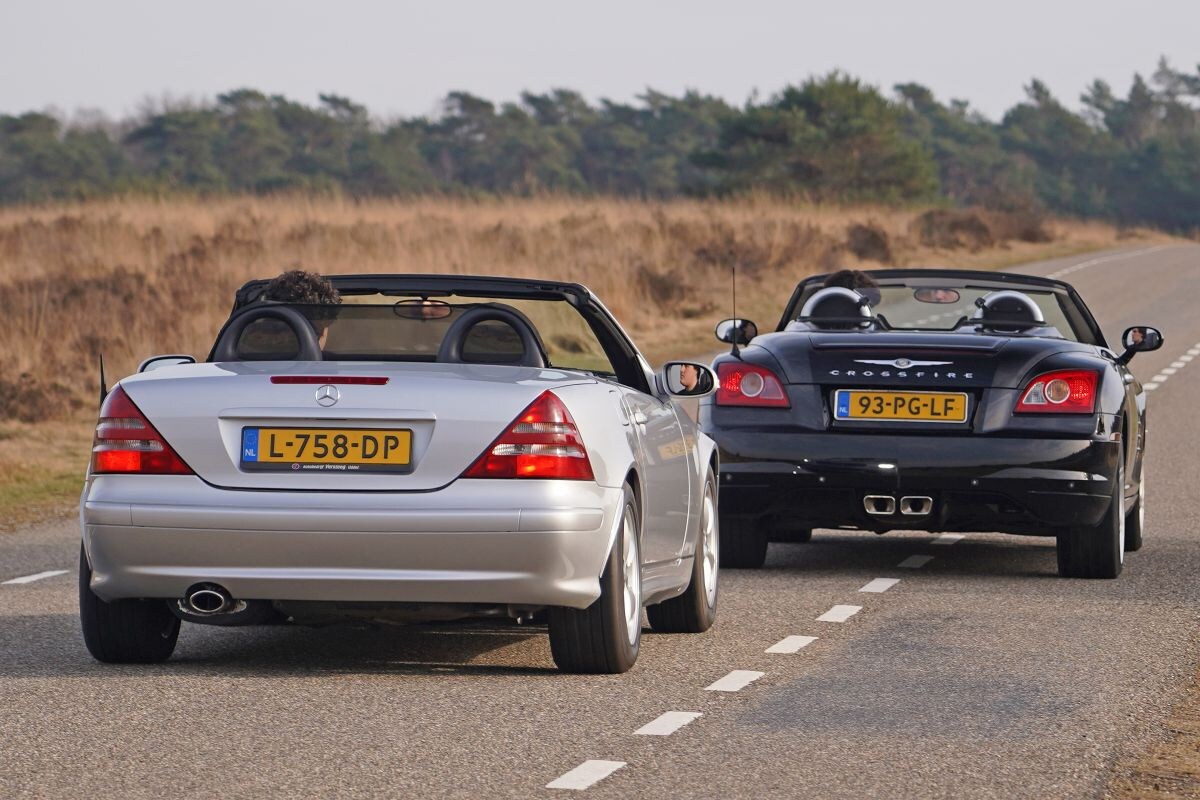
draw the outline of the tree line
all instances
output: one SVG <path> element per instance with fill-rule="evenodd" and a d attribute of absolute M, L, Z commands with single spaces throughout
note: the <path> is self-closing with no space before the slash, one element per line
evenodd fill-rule
<path fill-rule="evenodd" d="M 1148 79 L 1138 75 L 1123 98 L 1100 80 L 1085 89 L 1078 112 L 1060 103 L 1040 80 L 1031 81 L 1024 98 L 995 123 L 960 100 L 941 102 L 927 87 L 907 82 L 886 93 L 841 71 L 813 78 L 739 107 L 695 91 L 676 96 L 648 90 L 633 103 L 589 102 L 574 90 L 522 94 L 519 101 L 499 104 L 462 91 L 447 95 L 437 115 L 380 122 L 346 96 L 322 95 L 315 106 L 245 88 L 219 95 L 212 103 L 165 103 L 123 121 L 66 121 L 47 113 L 0 115 L 0 203 L 82 199 L 124 192 L 222 192 L 341 191 L 357 197 L 443 193 L 531 194 L 553 192 L 662 198 L 762 191 L 836 202 L 947 203 L 1011 210 L 1039 210 L 1182 230 L 1200 228 L 1200 72 L 1180 72 L 1163 60 Z"/>

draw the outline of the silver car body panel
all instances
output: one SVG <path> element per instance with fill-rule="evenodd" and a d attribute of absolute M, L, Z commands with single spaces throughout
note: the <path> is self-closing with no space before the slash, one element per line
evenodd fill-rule
<path fill-rule="evenodd" d="M 586 607 L 599 596 L 599 580 L 614 540 L 624 482 L 632 476 L 642 505 L 643 601 L 653 603 L 686 590 L 699 530 L 699 500 L 715 446 L 674 403 L 582 371 L 506 366 L 380 362 L 295 362 L 199 363 L 168 367 L 123 379 L 120 386 L 197 475 L 89 475 L 81 501 L 81 525 L 96 594 L 107 600 L 135 597 L 179 598 L 195 582 L 218 582 L 239 599 L 410 602 Z M 406 428 L 413 431 L 414 469 L 409 473 L 248 472 L 239 467 L 240 430 L 245 425 Z M 595 481 L 466 479 L 459 477 L 525 407 L 546 390 L 553 390 L 574 416 L 595 474 Z M 342 385 L 336 406 L 318 406 L 312 385 L 272 385 L 271 375 L 386 376 L 385 386 Z"/>

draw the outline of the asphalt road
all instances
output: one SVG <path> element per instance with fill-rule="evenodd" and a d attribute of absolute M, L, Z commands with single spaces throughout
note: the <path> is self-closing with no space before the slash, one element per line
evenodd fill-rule
<path fill-rule="evenodd" d="M 1114 341 L 1130 323 L 1156 324 L 1165 332 L 1165 347 L 1134 359 L 1135 373 L 1151 382 L 1147 542 L 1115 582 L 1058 579 L 1052 540 L 980 534 L 949 543 L 924 534 L 875 536 L 822 531 L 807 545 L 773 545 L 764 571 L 723 572 L 718 624 L 704 636 L 646 634 L 638 666 L 625 676 L 565 676 L 554 671 L 544 630 L 474 624 L 377 630 L 280 628 L 224 630 L 185 625 L 174 659 L 154 667 L 106 667 L 89 659 L 78 631 L 74 573 L 79 531 L 68 521 L 0 536 L 0 581 L 66 569 L 30 582 L 0 585 L 0 797 L 562 797 L 569 791 L 545 788 L 587 762 L 578 786 L 621 765 L 581 794 L 600 798 L 633 797 L 1097 797 L 1120 760 L 1136 753 L 1154 736 L 1200 659 L 1200 550 L 1195 545 L 1195 401 L 1200 387 L 1200 247 L 1168 246 L 1028 266 L 1030 273 L 1069 273 Z M 837 605 L 862 607 L 843 622 L 817 621 Z M 705 689 L 735 670 L 750 671 L 728 678 L 736 692 Z M 681 712 L 651 726 L 667 735 L 634 734 L 667 712 Z M 915 555 L 933 557 L 918 568 L 898 566 Z M 787 638 L 795 649 L 792 653 L 764 652 Z"/>

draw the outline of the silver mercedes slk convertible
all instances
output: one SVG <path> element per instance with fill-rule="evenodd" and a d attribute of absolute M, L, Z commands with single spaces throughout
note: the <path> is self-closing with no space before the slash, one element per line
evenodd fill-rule
<path fill-rule="evenodd" d="M 643 607 L 655 631 L 701 632 L 713 624 L 717 591 L 716 449 L 671 398 L 704 396 L 715 388 L 714 375 L 705 366 L 673 361 L 656 374 L 600 301 L 580 284 L 461 276 L 361 275 L 330 277 L 344 299 L 340 305 L 294 305 L 263 301 L 264 280 L 245 284 L 205 363 L 183 356 L 156 357 L 112 388 L 103 402 L 81 506 L 80 606 L 85 643 L 95 658 L 113 663 L 162 661 L 173 653 L 181 622 L 223 625 L 352 622 L 394 623 L 487 616 L 546 622 L 555 663 L 569 672 L 623 672 L 638 657 Z"/>

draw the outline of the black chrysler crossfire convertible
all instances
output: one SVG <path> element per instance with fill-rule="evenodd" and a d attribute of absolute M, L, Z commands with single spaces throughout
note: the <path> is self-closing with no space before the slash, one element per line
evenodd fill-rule
<path fill-rule="evenodd" d="M 815 527 L 874 531 L 999 532 L 1057 537 L 1058 572 L 1066 577 L 1115 578 L 1121 571 L 1125 554 L 1142 544 L 1145 393 L 1127 365 L 1135 353 L 1157 349 L 1164 341 L 1159 331 L 1143 325 L 1125 330 L 1121 353 L 1110 349 L 1100 328 L 1075 289 L 1061 281 L 1013 274 L 937 269 L 870 271 L 877 285 L 857 290 L 822 286 L 822 275 L 798 284 L 774 333 L 760 334 L 749 319 L 726 320 L 717 326 L 717 337 L 733 348 L 715 360 L 719 390 L 700 404 L 700 425 L 720 446 L 720 547 L 723 566 L 761 567 L 770 541 L 806 541 Z"/>

